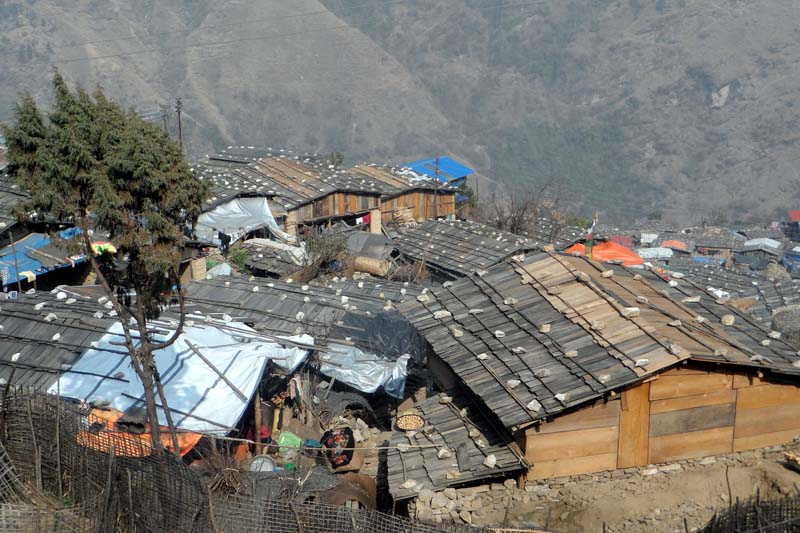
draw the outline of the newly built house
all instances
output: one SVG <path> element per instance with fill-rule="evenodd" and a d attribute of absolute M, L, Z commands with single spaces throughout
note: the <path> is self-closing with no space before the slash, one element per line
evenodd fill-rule
<path fill-rule="evenodd" d="M 494 433 L 525 456 L 515 466 L 524 479 L 545 479 L 726 453 L 788 442 L 800 433 L 800 360 L 796 348 L 782 341 L 780 336 L 686 280 L 676 280 L 644 270 L 597 263 L 582 257 L 541 253 L 514 261 L 503 262 L 400 306 L 401 311 L 429 343 L 428 365 L 442 388 L 455 398 L 462 394 L 475 405 L 460 413 L 468 417 L 488 418 Z M 432 488 L 458 484 L 458 460 L 431 457 L 414 463 L 425 472 L 406 471 L 407 478 L 421 479 L 420 488 L 428 485 L 423 474 L 439 469 L 455 472 Z M 390 483 L 390 488 L 397 498 L 410 497 L 408 487 Z M 402 460 L 399 453 L 389 452 L 390 470 Z M 487 455 L 485 466 L 499 464 Z"/>

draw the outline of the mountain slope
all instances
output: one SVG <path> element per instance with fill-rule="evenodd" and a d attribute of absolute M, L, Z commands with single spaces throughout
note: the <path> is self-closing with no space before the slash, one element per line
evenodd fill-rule
<path fill-rule="evenodd" d="M 362 28 L 423 82 L 444 114 L 460 126 L 481 168 L 502 179 L 541 180 L 553 176 L 567 180 L 580 192 L 586 208 L 601 207 L 618 214 L 632 216 L 658 211 L 682 217 L 739 219 L 767 215 L 798 201 L 798 110 L 795 105 L 800 74 L 796 67 L 800 51 L 797 26 L 800 5 L 790 0 L 768 0 L 712 2 L 693 0 L 575 0 L 528 2 L 481 2 L 466 0 L 418 0 L 381 7 L 381 0 L 372 0 L 384 23 Z M 324 0 L 335 13 L 345 4 L 340 0 Z"/>
<path fill-rule="evenodd" d="M 110 94 L 158 119 L 158 104 L 184 98 L 184 133 L 190 153 L 197 155 L 234 143 L 347 153 L 350 158 L 401 161 L 435 152 L 449 152 L 493 178 L 510 183 L 541 182 L 555 178 L 571 186 L 575 202 L 586 214 L 601 208 L 605 219 L 660 213 L 669 218 L 726 222 L 766 217 L 800 202 L 796 90 L 800 82 L 797 22 L 800 6 L 792 0 L 487 0 L 224 0 L 35 0 L 7 0 L 0 5 L 0 117 L 7 118 L 19 90 L 47 98 L 51 63 L 88 88 L 100 82 Z"/>
<path fill-rule="evenodd" d="M 449 126 L 424 89 L 397 62 L 358 30 L 351 28 L 315 0 L 299 0 L 289 3 L 271 0 L 213 2 L 181 0 L 138 1 L 40 0 L 34 3 L 15 0 L 0 6 L 0 43 L 5 53 L 0 60 L 0 117 L 7 118 L 18 91 L 28 91 L 45 100 L 49 93 L 50 61 L 71 79 L 90 89 L 99 82 L 112 96 L 149 113 L 158 123 L 158 103 L 172 104 L 179 95 L 184 101 L 184 134 L 191 152 L 198 155 L 234 143 L 293 148 L 312 151 L 342 151 L 357 156 L 379 159 L 428 153 L 430 144 L 448 142 Z M 69 60 L 96 56 L 93 61 Z"/>

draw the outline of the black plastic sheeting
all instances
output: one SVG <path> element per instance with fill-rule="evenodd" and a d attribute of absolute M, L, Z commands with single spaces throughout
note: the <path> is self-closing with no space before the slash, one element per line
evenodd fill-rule
<path fill-rule="evenodd" d="M 425 363 L 425 342 L 414 327 L 398 311 L 392 310 L 369 316 L 348 312 L 334 328 L 331 338 L 350 339 L 351 343 L 365 352 L 374 354 L 389 361 L 396 361 L 401 355 L 409 354 L 414 362 L 421 365 Z"/>

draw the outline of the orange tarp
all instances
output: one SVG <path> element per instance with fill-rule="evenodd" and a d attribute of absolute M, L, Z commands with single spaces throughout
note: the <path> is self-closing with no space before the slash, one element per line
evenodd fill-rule
<path fill-rule="evenodd" d="M 592 258 L 597 261 L 605 262 L 610 261 L 622 261 L 622 264 L 626 266 L 642 265 L 644 260 L 633 251 L 619 244 L 609 241 L 602 241 L 594 244 L 592 251 Z M 578 243 L 564 251 L 565 253 L 574 254 L 585 255 L 585 245 L 582 243 Z"/>
<path fill-rule="evenodd" d="M 665 240 L 661 243 L 661 247 L 665 248 L 669 248 L 684 251 L 688 250 L 687 244 L 681 241 L 677 240 Z"/>
<path fill-rule="evenodd" d="M 131 433 L 117 427 L 116 423 L 123 414 L 120 410 L 113 409 L 92 409 L 89 418 L 90 429 L 80 431 L 76 438 L 78 444 L 107 454 L 113 444 L 116 456 L 131 457 L 144 457 L 152 454 L 152 443 L 149 424 L 145 424 L 145 432 L 141 434 Z M 177 436 L 181 457 L 189 452 L 199 441 L 202 435 L 197 433 L 185 432 L 178 432 Z M 172 451 L 172 440 L 167 427 L 161 427 L 160 439 L 164 448 Z"/>

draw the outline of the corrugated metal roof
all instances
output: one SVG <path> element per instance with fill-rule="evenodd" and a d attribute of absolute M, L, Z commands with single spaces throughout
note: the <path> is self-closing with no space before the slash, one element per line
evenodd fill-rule
<path fill-rule="evenodd" d="M 8 228 L 17 224 L 17 219 L 13 214 L 13 210 L 18 203 L 27 199 L 28 194 L 20 189 L 17 184 L 6 175 L 0 171 L 0 233 L 3 233 Z"/>
<path fill-rule="evenodd" d="M 348 169 L 334 167 L 328 164 L 323 157 L 307 153 L 301 154 L 286 150 L 257 149 L 253 147 L 232 146 L 197 163 L 192 167 L 198 177 L 209 182 L 212 187 L 212 196 L 208 201 L 208 207 L 239 194 L 271 196 L 285 209 L 291 210 L 335 192 L 344 192 L 369 196 L 393 196 L 407 190 L 436 188 L 433 180 L 405 175 L 398 169 L 365 164 Z M 439 188 L 440 194 L 455 194 L 455 189 Z"/>

